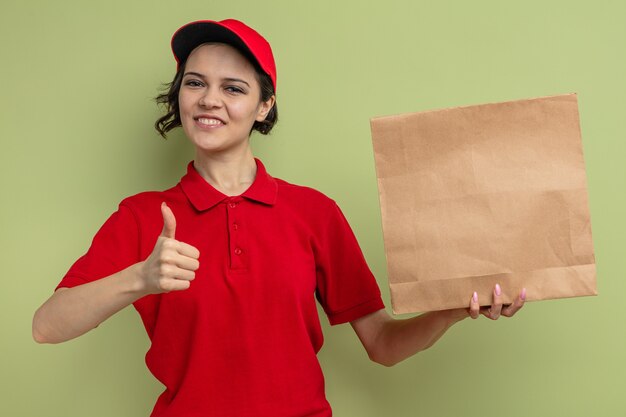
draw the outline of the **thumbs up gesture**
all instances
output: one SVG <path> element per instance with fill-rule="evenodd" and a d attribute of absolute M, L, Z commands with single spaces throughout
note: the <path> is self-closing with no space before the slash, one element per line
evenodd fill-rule
<path fill-rule="evenodd" d="M 195 272 L 199 267 L 199 250 L 189 244 L 175 240 L 176 219 L 170 208 L 163 201 L 161 208 L 164 223 L 162 231 L 159 236 L 152 252 L 143 263 L 140 274 L 146 291 L 150 294 L 162 293 L 187 289 L 195 277 Z"/>

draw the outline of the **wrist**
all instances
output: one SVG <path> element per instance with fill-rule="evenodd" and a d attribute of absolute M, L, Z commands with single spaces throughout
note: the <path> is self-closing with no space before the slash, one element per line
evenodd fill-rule
<path fill-rule="evenodd" d="M 446 317 L 450 324 L 451 325 L 463 320 L 466 318 L 470 317 L 468 310 L 469 309 L 463 308 L 459 308 L 455 309 L 446 310 L 442 313 L 445 313 Z"/>
<path fill-rule="evenodd" d="M 145 284 L 146 280 L 144 278 L 144 266 L 145 262 L 143 261 L 132 265 L 126 269 L 128 275 L 127 279 L 129 283 L 129 291 L 135 295 L 139 298 L 149 294 L 147 287 Z"/>

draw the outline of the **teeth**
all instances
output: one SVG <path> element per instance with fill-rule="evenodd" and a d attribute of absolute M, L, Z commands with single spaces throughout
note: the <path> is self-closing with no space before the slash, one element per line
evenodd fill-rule
<path fill-rule="evenodd" d="M 223 123 L 219 120 L 210 118 L 199 118 L 198 120 L 201 124 L 208 125 L 218 125 Z"/>

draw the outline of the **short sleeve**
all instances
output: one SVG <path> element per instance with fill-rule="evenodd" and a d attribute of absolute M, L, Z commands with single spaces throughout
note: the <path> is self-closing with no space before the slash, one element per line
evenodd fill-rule
<path fill-rule="evenodd" d="M 316 295 L 326 314 L 331 325 L 349 322 L 365 315 L 384 308 L 379 287 L 365 259 L 355 236 L 346 219 L 337 204 L 333 201 L 332 206 L 318 233 L 316 255 L 316 274 L 317 286 Z"/>
<path fill-rule="evenodd" d="M 61 287 L 72 287 L 96 280 L 116 273 L 139 261 L 139 234 L 137 222 L 131 208 L 121 202 L 117 211 L 111 214 L 95 235 L 87 252 L 73 263 L 55 290 Z"/>

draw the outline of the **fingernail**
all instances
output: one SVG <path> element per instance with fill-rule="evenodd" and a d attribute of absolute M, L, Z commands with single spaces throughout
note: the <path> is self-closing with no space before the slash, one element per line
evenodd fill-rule
<path fill-rule="evenodd" d="M 497 285 L 496 283 L 495 288 L 495 292 L 497 296 L 500 296 L 501 294 L 501 288 L 498 283 Z"/>
<path fill-rule="evenodd" d="M 523 288 L 521 292 L 520 297 L 522 301 L 525 301 L 526 297 L 526 288 Z"/>
<path fill-rule="evenodd" d="M 478 297 L 477 292 L 474 292 L 472 298 L 472 299 L 474 302 L 478 302 Z"/>

